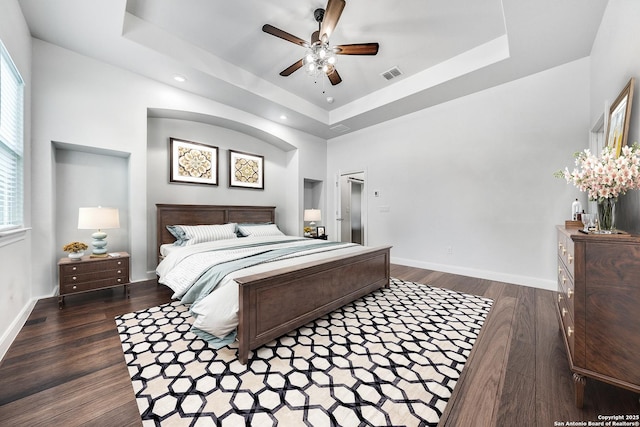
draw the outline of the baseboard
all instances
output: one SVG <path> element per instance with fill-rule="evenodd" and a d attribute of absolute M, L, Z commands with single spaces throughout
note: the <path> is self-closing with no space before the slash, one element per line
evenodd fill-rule
<path fill-rule="evenodd" d="M 515 275 L 498 272 L 474 269 L 470 268 L 448 265 L 425 262 L 414 260 L 391 257 L 391 263 L 396 264 L 425 269 L 444 272 L 454 274 L 513 284 L 538 288 L 553 291 L 557 290 L 557 282 L 553 280 L 549 280 L 533 277 Z"/>
<path fill-rule="evenodd" d="M 32 298 L 23 308 L 6 331 L 0 338 L 0 361 L 2 361 L 5 355 L 27 320 L 39 298 Z"/>

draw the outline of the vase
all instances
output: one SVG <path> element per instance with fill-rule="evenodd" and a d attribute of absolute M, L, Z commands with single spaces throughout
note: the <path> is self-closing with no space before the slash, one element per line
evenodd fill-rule
<path fill-rule="evenodd" d="M 84 251 L 79 251 L 77 252 L 69 252 L 68 257 L 73 260 L 78 260 L 82 258 L 83 255 L 84 257 Z"/>
<path fill-rule="evenodd" d="M 617 198 L 601 198 L 597 203 L 598 221 L 600 232 L 605 233 L 612 233 L 615 229 L 615 214 Z"/>

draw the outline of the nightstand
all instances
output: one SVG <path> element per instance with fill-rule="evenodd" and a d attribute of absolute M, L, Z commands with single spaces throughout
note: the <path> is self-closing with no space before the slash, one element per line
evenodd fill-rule
<path fill-rule="evenodd" d="M 316 235 L 306 236 L 304 237 L 315 239 L 327 240 L 328 236 L 328 235 L 324 234 L 326 235 L 318 236 Z"/>
<path fill-rule="evenodd" d="M 61 258 L 58 263 L 59 271 L 59 308 L 62 309 L 64 304 L 64 296 L 79 293 L 120 286 L 124 286 L 125 293 L 129 298 L 129 254 L 125 252 L 117 252 L 119 256 L 115 257 L 109 256 L 105 257 L 93 258 L 89 256 L 85 256 L 78 260 L 73 260 L 69 258 Z"/>

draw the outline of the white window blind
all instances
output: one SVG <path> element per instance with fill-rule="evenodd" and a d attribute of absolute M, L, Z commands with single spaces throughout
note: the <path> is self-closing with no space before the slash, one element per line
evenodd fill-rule
<path fill-rule="evenodd" d="M 23 226 L 23 109 L 24 83 L 18 71 L 3 44 L 0 41 L 0 231 Z"/>

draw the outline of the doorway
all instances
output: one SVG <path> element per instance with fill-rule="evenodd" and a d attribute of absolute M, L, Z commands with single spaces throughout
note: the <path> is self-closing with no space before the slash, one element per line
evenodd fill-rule
<path fill-rule="evenodd" d="M 366 211 L 364 201 L 364 188 L 365 182 L 364 171 L 340 175 L 340 214 L 338 218 L 340 231 L 340 242 L 350 242 L 365 245 L 365 227 L 364 214 Z"/>

